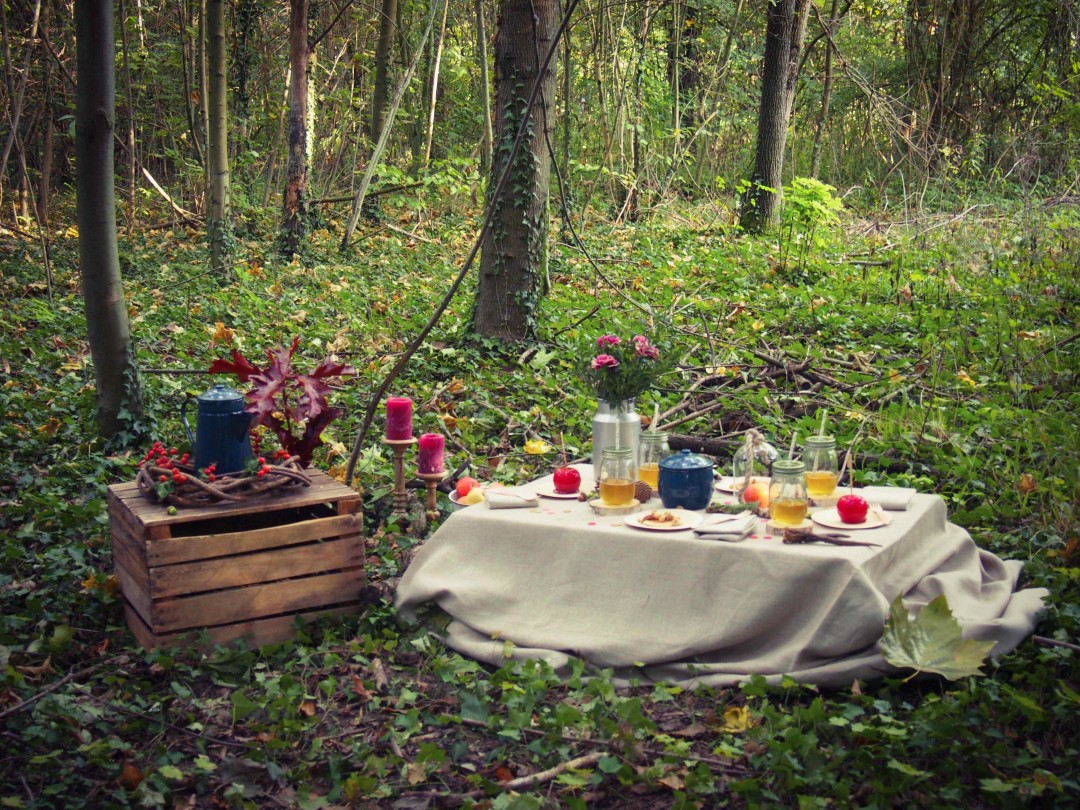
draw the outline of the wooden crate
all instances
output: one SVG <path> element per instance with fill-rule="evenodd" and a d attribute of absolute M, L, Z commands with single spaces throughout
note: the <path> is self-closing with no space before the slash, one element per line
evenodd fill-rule
<path fill-rule="evenodd" d="M 282 642 L 293 637 L 297 617 L 308 619 L 327 614 L 359 613 L 365 553 L 360 496 L 318 470 L 308 470 L 313 483 L 243 503 L 181 508 L 170 516 L 167 507 L 151 503 L 139 494 L 134 482 L 109 486 L 108 502 L 114 563 L 128 626 L 144 648 L 192 644 L 194 634 L 205 630 L 211 643 L 227 643 L 246 635 L 250 645 Z"/>

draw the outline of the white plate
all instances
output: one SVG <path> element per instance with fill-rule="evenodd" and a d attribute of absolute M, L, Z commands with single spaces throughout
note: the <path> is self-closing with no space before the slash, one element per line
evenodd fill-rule
<path fill-rule="evenodd" d="M 871 508 L 868 512 L 864 523 L 846 523 L 842 521 L 836 508 L 831 508 L 812 513 L 810 517 L 812 521 L 826 527 L 840 529 L 853 529 L 853 530 L 878 528 L 887 525 L 886 521 Z"/>
<path fill-rule="evenodd" d="M 456 505 L 463 508 L 477 504 L 467 504 L 461 503 L 458 496 L 456 491 L 452 491 L 448 496 L 451 502 Z"/>
<path fill-rule="evenodd" d="M 541 497 L 555 499 L 562 499 L 566 500 L 571 499 L 577 499 L 580 491 L 571 493 L 564 493 L 558 492 L 553 489 L 547 490 L 539 489 L 536 490 L 536 494 Z"/>
<path fill-rule="evenodd" d="M 717 480 L 714 487 L 717 491 L 727 493 L 735 493 L 737 483 L 741 483 L 741 479 L 737 479 L 730 476 L 724 476 Z M 753 479 L 755 482 L 763 484 L 767 487 L 770 482 L 770 478 L 758 476 Z"/>
<path fill-rule="evenodd" d="M 701 513 L 677 508 L 675 509 L 654 510 L 639 512 L 626 517 L 624 521 L 627 525 L 635 528 L 653 531 L 678 531 L 689 530 L 700 524 L 705 517 Z M 679 519 L 679 525 L 661 525 L 642 522 L 653 511 L 663 511 L 671 513 Z"/>

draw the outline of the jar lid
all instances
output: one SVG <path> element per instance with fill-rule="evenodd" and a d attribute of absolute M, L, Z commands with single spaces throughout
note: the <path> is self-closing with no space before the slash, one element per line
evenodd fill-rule
<path fill-rule="evenodd" d="M 605 456 L 617 458 L 633 458 L 633 452 L 632 448 L 626 447 L 606 447 L 602 449 L 602 455 Z"/>
<path fill-rule="evenodd" d="M 821 435 L 819 436 L 809 436 L 806 440 L 806 448 L 821 448 L 834 447 L 836 443 L 835 437 Z"/>
<path fill-rule="evenodd" d="M 778 460 L 772 464 L 772 472 L 774 476 L 778 475 L 795 475 L 805 472 L 805 463 L 800 460 Z"/>
<path fill-rule="evenodd" d="M 243 402 L 244 394 L 238 390 L 222 384 L 218 384 L 196 397 L 200 407 L 205 413 L 227 413 L 234 410 L 238 404 Z"/>
<path fill-rule="evenodd" d="M 693 453 L 688 449 L 683 450 L 666 458 L 660 462 L 659 466 L 664 469 L 686 470 L 693 469 L 712 469 L 715 465 L 715 463 L 701 455 Z"/>

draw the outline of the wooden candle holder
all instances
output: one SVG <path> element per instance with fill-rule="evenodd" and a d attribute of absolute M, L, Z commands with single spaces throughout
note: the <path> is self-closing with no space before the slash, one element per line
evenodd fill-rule
<path fill-rule="evenodd" d="M 408 439 L 398 440 L 388 439 L 384 437 L 383 442 L 391 448 L 393 452 L 394 484 L 393 493 L 393 508 L 390 517 L 400 522 L 408 522 L 408 513 L 407 509 L 408 497 L 405 485 L 404 456 L 406 449 L 416 444 L 418 440 L 414 437 Z"/>
<path fill-rule="evenodd" d="M 448 476 L 448 472 L 442 471 L 434 473 L 418 473 L 418 477 L 424 481 L 427 490 L 426 509 L 427 517 L 429 521 L 434 521 L 438 519 L 439 515 L 437 507 L 437 485 Z"/>

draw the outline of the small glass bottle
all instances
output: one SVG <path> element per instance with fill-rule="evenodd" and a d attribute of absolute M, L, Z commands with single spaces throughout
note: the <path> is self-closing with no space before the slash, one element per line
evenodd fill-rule
<path fill-rule="evenodd" d="M 672 454 L 668 444 L 668 432 L 656 430 L 648 430 L 640 433 L 639 453 L 637 473 L 637 479 L 647 484 L 654 492 L 658 492 L 659 482 L 660 462 Z"/>
<path fill-rule="evenodd" d="M 781 526 L 799 526 L 805 521 L 808 507 L 807 496 L 807 486 L 804 461 L 779 460 L 773 463 L 771 481 L 769 491 L 769 510 L 772 521 Z"/>
<path fill-rule="evenodd" d="M 810 436 L 806 441 L 804 459 L 806 471 L 807 492 L 810 498 L 832 496 L 836 489 L 839 477 L 839 469 L 835 438 L 831 436 Z"/>
<path fill-rule="evenodd" d="M 747 440 L 735 453 L 733 459 L 732 475 L 736 482 L 747 478 L 748 468 L 750 477 L 767 478 L 770 474 L 771 467 L 778 457 L 778 452 L 775 447 L 766 441 L 761 433 L 756 430 L 749 430 L 747 436 Z"/>
<path fill-rule="evenodd" d="M 629 506 L 633 503 L 636 480 L 636 471 L 633 450 L 629 448 L 606 447 L 602 450 L 599 481 L 600 499 L 605 506 Z"/>

